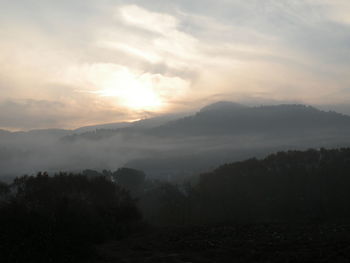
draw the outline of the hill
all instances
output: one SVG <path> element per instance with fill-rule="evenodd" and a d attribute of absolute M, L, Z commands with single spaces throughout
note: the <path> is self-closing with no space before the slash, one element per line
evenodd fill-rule
<path fill-rule="evenodd" d="M 206 206 L 204 214 L 213 220 L 256 221 L 289 221 L 296 222 L 302 220 L 323 220 L 340 221 L 350 218 L 349 202 L 350 198 L 348 189 L 350 185 L 350 148 L 328 150 L 324 149 L 316 150 L 280 152 L 268 156 L 260 160 L 254 159 L 223 165 L 211 172 L 201 176 L 199 190 Z M 214 205 L 220 203 L 220 206 Z"/>
<path fill-rule="evenodd" d="M 350 191 L 350 148 L 342 148 L 340 149 L 325 149 L 315 150 L 278 152 L 261 159 L 253 158 L 242 161 L 224 164 L 209 172 L 200 175 L 197 183 L 181 186 L 163 186 L 145 194 L 140 200 L 144 208 L 144 215 L 151 220 L 157 219 L 156 224 L 205 224 L 209 225 L 216 224 L 237 223 L 241 224 L 256 223 L 338 222 L 347 222 L 350 218 Z M 146 209 L 150 207 L 160 207 L 157 209 Z"/>
<path fill-rule="evenodd" d="M 313 131 L 314 132 L 341 131 L 344 129 L 350 129 L 350 117 L 339 113 L 322 111 L 310 106 L 300 105 L 281 105 L 271 106 L 249 107 L 234 103 L 226 102 L 220 102 L 206 106 L 195 115 L 174 121 L 152 129 L 151 133 L 155 135 L 167 136 L 171 135 L 186 136 L 216 135 L 227 134 L 280 134 L 281 132 L 285 134 L 299 135 L 301 133 Z"/>
<path fill-rule="evenodd" d="M 295 104 L 251 107 L 231 102 L 219 102 L 207 106 L 201 109 L 196 113 L 185 117 L 185 114 L 162 116 L 133 122 L 116 129 L 108 128 L 98 129 L 111 126 L 98 126 L 90 127 L 91 131 L 85 132 L 77 132 L 73 130 L 40 130 L 25 132 L 0 132 L 0 156 L 1 176 L 21 175 L 27 173 L 34 173 L 44 169 L 51 172 L 56 172 L 63 169 L 70 171 L 80 171 L 86 169 L 93 169 L 97 170 L 110 169 L 114 170 L 126 165 L 132 168 L 143 170 L 151 176 L 161 178 L 183 178 L 195 173 L 207 171 L 223 163 L 242 160 L 250 156 L 262 157 L 272 152 L 293 149 L 345 147 L 350 145 L 350 117 L 336 112 L 328 112 L 309 106 Z"/>

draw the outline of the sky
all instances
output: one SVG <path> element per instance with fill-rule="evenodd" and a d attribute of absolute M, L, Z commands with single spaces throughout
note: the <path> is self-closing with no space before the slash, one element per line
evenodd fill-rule
<path fill-rule="evenodd" d="M 350 1 L 344 0 L 154 0 L 123 1 L 119 0 L 0 0 L 0 129 L 19 130 L 50 128 L 72 128 L 101 123 L 130 121 L 178 111 L 188 111 L 219 100 L 230 100 L 238 102 L 287 102 L 320 105 L 350 105 Z"/>

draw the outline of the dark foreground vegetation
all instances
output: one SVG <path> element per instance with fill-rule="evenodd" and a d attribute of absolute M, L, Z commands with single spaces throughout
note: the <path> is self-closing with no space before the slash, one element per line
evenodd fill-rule
<path fill-rule="evenodd" d="M 0 184 L 0 249 L 2 262 L 76 262 L 80 260 L 98 262 L 233 262 L 339 262 L 350 260 L 350 148 L 338 149 L 279 152 L 261 160 L 253 159 L 224 165 L 211 172 L 179 184 L 149 180 L 143 172 L 123 167 L 116 172 L 106 171 L 100 173 L 90 170 L 78 175 L 60 174 L 51 177 L 44 173 L 36 176 L 26 176 L 15 179 L 11 185 Z"/>
<path fill-rule="evenodd" d="M 2 198 L 0 206 L 0 244 L 1 262 L 76 262 L 80 260 L 88 261 L 93 259 L 94 253 L 93 245 L 110 239 L 116 239 L 124 237 L 128 234 L 136 221 L 140 219 L 140 215 L 134 203 L 127 191 L 118 186 L 103 176 L 91 177 L 80 175 L 59 174 L 52 177 L 40 173 L 36 176 L 25 176 L 17 179 L 9 186 L 2 184 L 0 188 Z"/>
<path fill-rule="evenodd" d="M 350 221 L 350 147 L 345 149 L 296 151 L 281 152 L 270 155 L 262 160 L 254 159 L 223 165 L 212 172 L 200 175 L 198 182 L 193 185 L 186 183 L 182 185 L 162 184 L 144 193 L 140 203 L 145 217 L 151 222 L 162 225 L 172 224 L 177 225 L 219 224 L 232 223 L 242 224 L 249 223 L 277 223 L 281 222 L 290 223 L 298 222 L 302 223 L 332 221 Z"/>
<path fill-rule="evenodd" d="M 212 226 L 172 227 L 157 228 L 137 235 L 132 235 L 125 239 L 104 244 L 97 246 L 98 255 L 96 262 L 101 263 L 110 262 L 127 263 L 132 262 L 159 263 L 183 263 L 188 262 L 199 263 L 224 263 L 269 262 L 294 263 L 327 262 L 331 263 L 338 262 L 350 262 L 350 225 L 325 223 L 319 224 L 312 223 L 308 224 L 287 224 L 260 224 Z"/>

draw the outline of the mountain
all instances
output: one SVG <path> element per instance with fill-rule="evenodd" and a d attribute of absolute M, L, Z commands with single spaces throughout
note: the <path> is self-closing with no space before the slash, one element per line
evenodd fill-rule
<path fill-rule="evenodd" d="M 173 121 L 190 115 L 190 113 L 185 112 L 187 113 L 168 114 L 154 117 L 133 122 L 131 126 L 130 127 L 138 129 L 149 129 L 157 127 L 165 124 L 171 121 Z"/>
<path fill-rule="evenodd" d="M 0 175 L 18 175 L 40 171 L 77 171 L 87 169 L 101 170 L 106 169 L 115 170 L 122 166 L 144 170 L 150 177 L 167 178 L 173 178 L 177 176 L 186 176 L 207 170 L 226 162 L 238 161 L 252 156 L 263 157 L 268 153 L 284 150 L 297 149 L 343 147 L 350 146 L 350 117 L 339 113 L 323 111 L 314 107 L 294 104 L 251 107 L 231 102 L 222 101 L 204 107 L 194 114 L 168 115 L 142 120 L 130 123 L 118 123 L 86 127 L 76 130 L 35 130 L 27 132 L 0 132 Z M 85 128 L 91 131 L 84 132 Z"/>
<path fill-rule="evenodd" d="M 175 137 L 224 136 L 250 136 L 254 135 L 265 136 L 290 136 L 294 137 L 299 136 L 304 136 L 308 134 L 327 135 L 331 134 L 342 135 L 350 130 L 350 116 L 330 111 L 323 111 L 311 106 L 296 104 L 285 104 L 269 106 L 263 106 L 251 107 L 237 103 L 225 101 L 221 101 L 205 106 L 196 113 L 191 115 L 187 114 L 180 114 L 166 115 L 137 121 L 129 123 L 118 123 L 87 127 L 81 128 L 76 130 L 66 138 L 68 141 L 82 138 L 86 139 L 99 140 L 112 137 L 116 135 L 129 135 L 134 134 L 157 137 Z"/>
<path fill-rule="evenodd" d="M 160 126 L 169 122 L 183 117 L 189 115 L 189 113 L 179 113 L 175 114 L 168 114 L 140 120 L 132 122 L 126 122 L 118 123 L 104 124 L 92 126 L 88 126 L 76 129 L 62 138 L 62 141 L 68 142 L 71 141 L 75 141 L 80 139 L 95 140 L 100 140 L 112 137 L 116 135 L 122 134 L 141 133 L 147 130 Z"/>
<path fill-rule="evenodd" d="M 310 148 L 326 148 L 350 146 L 350 117 L 339 113 L 322 111 L 314 107 L 296 104 L 252 107 L 226 102 L 219 102 L 207 106 L 191 116 L 179 119 L 145 131 L 151 138 L 155 138 L 164 145 L 164 149 L 157 151 L 153 150 L 145 157 L 130 160 L 126 165 L 143 170 L 151 174 L 157 174 L 161 177 L 192 174 L 207 170 L 226 162 L 241 160 L 250 156 L 264 157 L 266 154 L 277 151 L 295 149 L 304 150 Z"/>
<path fill-rule="evenodd" d="M 118 129 L 128 127 L 132 124 L 129 122 L 119 122 L 117 123 L 111 123 L 95 125 L 81 127 L 74 130 L 72 131 L 75 133 L 83 133 L 93 131 L 100 129 Z"/>
<path fill-rule="evenodd" d="M 227 101 L 218 101 L 220 102 L 213 103 L 208 105 L 204 107 L 200 110 L 200 113 L 216 112 L 220 112 L 222 113 L 230 111 L 234 111 L 238 110 L 245 109 L 248 107 L 246 106 L 238 103 Z"/>
<path fill-rule="evenodd" d="M 220 135 L 232 135 L 253 134 L 276 135 L 285 134 L 300 135 L 309 132 L 342 132 L 350 129 L 350 116 L 345 115 L 334 112 L 328 112 L 322 111 L 310 106 L 300 105 L 281 105 L 271 106 L 249 107 L 234 103 L 226 102 L 220 102 L 204 107 L 195 115 L 177 120 L 152 129 L 149 133 L 158 136 L 189 136 Z"/>

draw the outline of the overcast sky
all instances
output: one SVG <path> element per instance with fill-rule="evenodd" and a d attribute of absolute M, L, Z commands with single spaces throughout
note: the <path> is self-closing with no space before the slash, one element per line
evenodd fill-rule
<path fill-rule="evenodd" d="M 250 101 L 281 101 L 311 104 L 350 104 L 350 0 L 149 0 L 130 1 L 106 0 L 0 0 L 0 128 L 15 130 L 39 128 L 70 128 L 99 123 L 135 120 L 161 113 L 189 110 L 217 100 Z"/>

